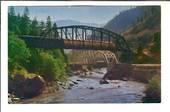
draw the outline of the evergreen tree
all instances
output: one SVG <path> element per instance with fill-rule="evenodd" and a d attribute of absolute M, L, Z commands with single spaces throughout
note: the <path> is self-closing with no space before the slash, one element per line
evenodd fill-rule
<path fill-rule="evenodd" d="M 29 14 L 29 12 L 28 7 L 25 7 L 23 15 L 21 18 L 20 26 L 19 26 L 22 33 L 20 34 L 24 35 L 28 35 L 29 33 L 30 28 L 29 30 L 30 23 Z"/>
<path fill-rule="evenodd" d="M 31 21 L 30 30 L 30 35 L 32 35 L 36 36 L 40 33 L 39 32 L 38 22 L 35 16 L 32 22 Z"/>
<path fill-rule="evenodd" d="M 55 30 L 54 34 L 55 38 L 58 38 L 57 25 L 55 22 L 53 25 L 54 30 Z"/>
<path fill-rule="evenodd" d="M 52 27 L 51 19 L 49 15 L 47 18 L 46 26 L 47 30 L 46 28 L 47 31 L 51 29 Z M 48 36 L 49 38 L 51 34 L 49 32 Z"/>
<path fill-rule="evenodd" d="M 29 11 L 28 7 L 25 7 L 24 12 L 24 16 L 23 14 L 24 17 L 28 17 L 29 13 Z"/>
<path fill-rule="evenodd" d="M 13 6 L 9 7 L 9 16 L 15 16 L 15 11 Z"/>
<path fill-rule="evenodd" d="M 45 23 L 42 21 L 41 21 L 39 26 L 40 30 L 39 28 L 40 32 L 39 30 L 41 36 L 44 32 L 45 28 Z"/>
<path fill-rule="evenodd" d="M 47 29 L 51 29 L 52 25 L 51 21 L 51 17 L 49 16 L 48 15 L 46 25 Z"/>
<path fill-rule="evenodd" d="M 43 78 L 53 80 L 58 79 L 56 80 L 61 80 L 65 79 L 65 75 L 66 67 L 65 69 L 66 58 L 63 50 L 58 49 L 52 50 L 45 50 L 34 48 L 27 48 L 27 46 L 24 41 L 18 38 L 18 35 L 40 35 L 40 31 L 44 31 L 45 27 L 47 30 L 51 29 L 53 27 L 57 27 L 56 23 L 52 25 L 50 16 L 48 16 L 47 21 L 46 23 L 37 21 L 35 17 L 32 21 L 29 17 L 29 12 L 28 7 L 25 7 L 23 14 L 23 15 L 18 14 L 17 16 L 14 9 L 14 7 L 10 7 L 9 9 L 8 16 L 8 20 L 9 30 L 8 28 L 9 33 L 8 46 L 9 54 L 8 58 L 9 72 L 11 72 L 16 71 L 22 68 L 29 72 L 39 74 L 43 76 Z"/>
<path fill-rule="evenodd" d="M 8 27 L 9 31 L 14 32 L 15 28 L 16 30 L 15 20 L 16 20 L 14 7 L 10 7 L 9 9 L 8 16 Z"/>
<path fill-rule="evenodd" d="M 45 24 L 42 20 L 40 23 L 40 28 L 43 28 L 41 29 L 45 28 Z"/>
<path fill-rule="evenodd" d="M 54 28 L 57 28 L 57 24 L 55 22 L 53 25 Z"/>

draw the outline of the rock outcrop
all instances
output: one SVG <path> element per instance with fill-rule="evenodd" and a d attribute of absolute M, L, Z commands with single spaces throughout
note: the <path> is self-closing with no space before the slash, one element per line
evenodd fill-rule
<path fill-rule="evenodd" d="M 133 80 L 146 83 L 155 75 L 160 75 L 160 65 L 153 65 L 153 66 L 150 64 L 144 64 L 146 65 L 142 64 L 135 65 L 127 64 L 114 64 L 116 65 L 112 65 L 106 74 L 104 75 L 103 80 L 122 80 L 126 81 L 129 80 Z"/>
<path fill-rule="evenodd" d="M 132 73 L 132 69 L 133 67 L 129 64 L 116 64 L 112 65 L 112 66 L 104 76 L 103 79 L 105 80 L 109 79 L 110 80 L 120 80 L 124 78 L 125 77 L 129 79 L 131 77 L 129 77 Z"/>
<path fill-rule="evenodd" d="M 9 90 L 8 92 L 13 94 L 20 98 L 28 98 L 36 96 L 40 94 L 41 94 L 44 89 L 45 85 L 45 82 L 42 77 L 38 76 L 37 76 L 30 78 L 25 78 L 23 75 L 17 74 L 13 77 L 9 78 Z"/>

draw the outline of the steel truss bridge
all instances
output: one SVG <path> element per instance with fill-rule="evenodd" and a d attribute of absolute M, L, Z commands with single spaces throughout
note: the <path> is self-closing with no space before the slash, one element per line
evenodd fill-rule
<path fill-rule="evenodd" d="M 39 48 L 50 49 L 58 48 L 67 49 L 89 50 L 101 50 L 93 53 L 97 56 L 98 56 L 99 53 L 103 58 L 103 56 L 106 57 L 105 54 L 109 54 L 108 52 L 104 53 L 103 50 L 106 51 L 110 51 L 115 53 L 118 52 L 130 53 L 131 51 L 127 43 L 124 38 L 120 35 L 111 31 L 107 30 L 103 28 L 91 27 L 92 26 L 74 25 L 71 26 L 55 27 L 50 28 L 52 29 L 44 30 L 39 36 L 29 35 L 23 35 L 19 37 L 24 40 L 29 47 Z M 108 62 L 108 59 L 110 58 L 105 58 L 105 61 Z M 114 55 L 112 55 L 113 57 L 115 59 Z M 88 52 L 85 53 L 89 54 Z M 103 54 L 101 53 L 102 51 L 103 53 Z M 109 55 L 109 56 L 110 57 L 111 55 Z"/>
<path fill-rule="evenodd" d="M 20 38 L 24 39 L 27 45 L 31 47 L 43 48 L 50 49 L 55 48 L 74 49 L 80 49 L 101 50 L 108 50 L 113 52 L 114 51 L 119 51 L 130 52 L 129 46 L 128 45 L 124 38 L 120 35 L 116 33 L 110 31 L 103 28 L 92 27 L 88 26 L 78 25 L 74 25 L 72 26 L 54 27 L 50 29 L 45 31 L 39 36 L 34 36 L 24 35 L 20 36 Z"/>
<path fill-rule="evenodd" d="M 71 65 L 102 65 L 117 64 L 119 63 L 119 61 L 114 53 L 113 53 L 109 51 L 93 50 L 73 50 L 68 57 L 69 63 Z"/>

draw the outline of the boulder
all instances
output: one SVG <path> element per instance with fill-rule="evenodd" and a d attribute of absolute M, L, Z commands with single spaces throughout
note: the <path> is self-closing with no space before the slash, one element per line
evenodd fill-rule
<path fill-rule="evenodd" d="M 78 71 L 74 74 L 77 75 L 81 75 L 81 71 Z"/>
<path fill-rule="evenodd" d="M 128 78 L 124 77 L 121 79 L 124 81 L 128 81 Z"/>
<path fill-rule="evenodd" d="M 129 79 L 129 78 L 132 74 L 133 66 L 129 64 L 114 64 L 114 66 L 113 64 L 111 68 L 110 66 L 110 68 L 106 74 L 104 75 L 103 79 L 106 80 L 106 79 L 113 80 L 122 80 L 122 77 L 124 77 L 128 79 Z"/>
<path fill-rule="evenodd" d="M 9 93 L 13 93 L 15 95 L 20 98 L 28 98 L 36 96 L 40 94 L 41 94 L 45 87 L 45 82 L 42 77 L 38 76 L 33 77 L 31 78 L 27 78 L 22 75 L 18 74 L 14 76 L 13 79 L 10 79 L 9 89 Z M 12 84 L 14 85 L 11 85 Z"/>
<path fill-rule="evenodd" d="M 20 97 L 19 93 L 20 95 L 20 89 L 19 91 L 20 87 L 21 86 L 22 86 L 25 80 L 25 77 L 22 75 L 18 74 L 14 75 L 16 76 L 8 75 L 8 92 L 13 94 L 13 93 L 18 96 L 19 95 Z"/>
<path fill-rule="evenodd" d="M 77 85 L 78 83 L 74 81 L 72 81 L 73 83 Z"/>
<path fill-rule="evenodd" d="M 145 65 L 141 64 L 134 65 L 128 64 L 116 64 L 111 66 L 110 66 L 107 72 L 104 76 L 103 79 L 106 80 L 122 80 L 124 81 L 133 80 L 145 83 L 149 83 L 148 82 L 153 76 L 158 74 L 161 75 L 160 71 L 161 71 L 159 66 L 155 65 L 147 64 L 143 64 Z"/>
<path fill-rule="evenodd" d="M 109 82 L 103 79 L 98 82 L 101 84 L 109 84 Z"/>
<path fill-rule="evenodd" d="M 23 92 L 24 97 L 31 97 L 36 96 L 42 93 L 43 89 L 44 91 L 45 81 L 41 78 L 43 77 L 38 76 L 31 78 L 27 78 L 24 83 L 24 87 L 23 85 L 21 89 Z"/>
<path fill-rule="evenodd" d="M 70 83 L 69 85 L 70 87 L 74 86 L 74 84 Z"/>
<path fill-rule="evenodd" d="M 83 81 L 79 79 L 75 80 L 80 82 Z"/>

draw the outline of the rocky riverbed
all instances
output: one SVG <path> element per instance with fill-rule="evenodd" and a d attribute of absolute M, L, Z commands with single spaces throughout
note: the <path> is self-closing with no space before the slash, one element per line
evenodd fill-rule
<path fill-rule="evenodd" d="M 89 74 L 85 77 L 79 76 L 75 76 L 75 75 L 70 77 L 66 87 L 61 86 L 58 92 L 49 94 L 43 94 L 33 98 L 25 100 L 23 100 L 19 103 L 136 103 L 141 102 L 142 97 L 144 96 L 143 92 L 145 88 L 145 85 L 146 84 L 133 81 L 132 81 L 110 80 L 108 84 L 101 84 L 99 83 L 103 76 L 106 72 L 106 69 L 104 68 L 100 69 L 96 69 L 90 72 L 87 73 Z"/>

